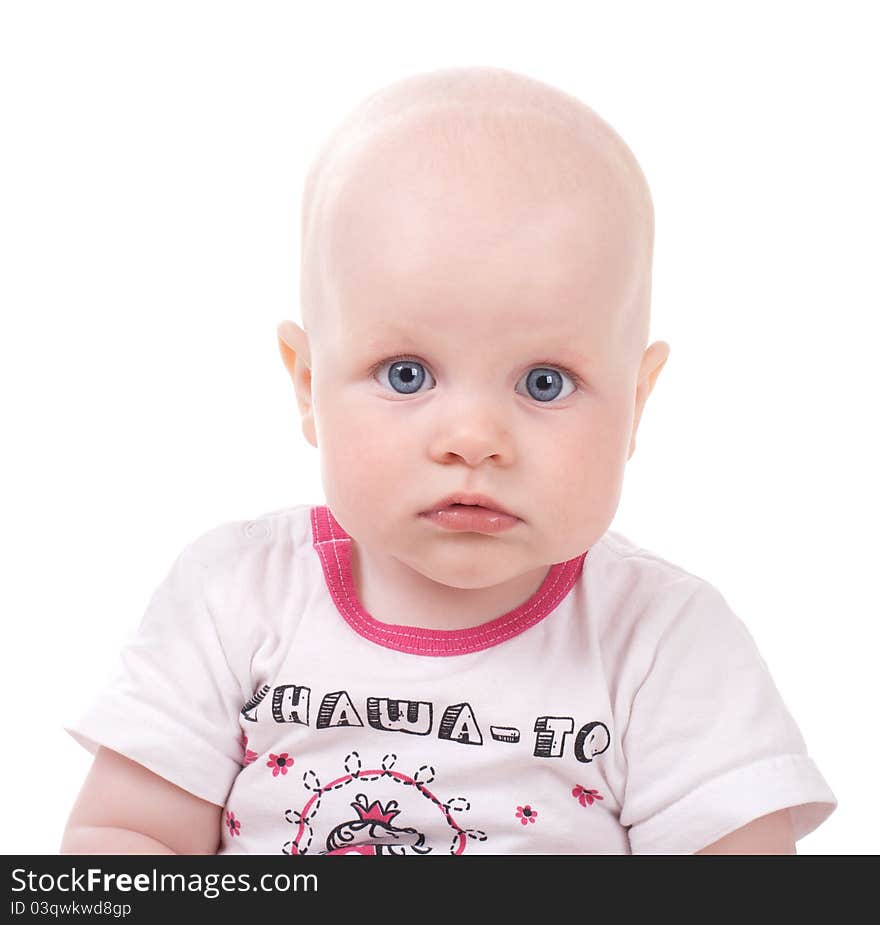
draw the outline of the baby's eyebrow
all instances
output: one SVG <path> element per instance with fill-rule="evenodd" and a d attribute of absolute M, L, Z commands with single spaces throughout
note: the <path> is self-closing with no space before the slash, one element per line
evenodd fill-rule
<path fill-rule="evenodd" d="M 582 353 L 567 346 L 560 345 L 550 350 L 548 357 L 557 357 L 572 365 L 578 365 L 586 367 L 591 365 L 592 361 Z"/>
<path fill-rule="evenodd" d="M 367 337 L 365 343 L 368 349 L 384 349 L 396 345 L 416 344 L 418 341 L 418 336 L 414 333 L 402 328 L 385 328 L 379 333 L 375 333 Z"/>
<path fill-rule="evenodd" d="M 592 360 L 581 352 L 561 343 L 546 344 L 537 340 L 533 345 L 523 347 L 521 351 L 523 355 L 540 362 L 561 362 L 568 365 L 586 368 L 593 365 Z M 415 334 L 403 329 L 391 329 L 383 332 L 381 336 L 377 335 L 366 338 L 366 350 L 380 352 L 385 351 L 404 352 L 408 350 L 419 352 L 424 351 L 424 342 Z"/>

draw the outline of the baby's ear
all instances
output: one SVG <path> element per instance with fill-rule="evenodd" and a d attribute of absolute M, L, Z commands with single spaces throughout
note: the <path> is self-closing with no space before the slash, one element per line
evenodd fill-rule
<path fill-rule="evenodd" d="M 311 364 L 308 337 L 305 331 L 293 322 L 284 320 L 276 327 L 280 352 L 284 363 L 293 382 L 302 422 L 303 435 L 310 444 L 317 448 L 317 440 L 314 420 L 311 390 Z"/>
<path fill-rule="evenodd" d="M 659 375 L 669 356 L 670 348 L 666 342 L 658 341 L 651 345 L 645 352 L 643 356 L 638 377 L 633 427 L 631 434 L 627 460 L 631 458 L 635 450 L 636 435 L 646 401 L 653 389 Z"/>
<path fill-rule="evenodd" d="M 307 367 L 311 367 L 308 339 L 306 332 L 292 321 L 284 320 L 277 327 L 277 334 L 282 358 L 290 374 L 294 376 L 295 364 L 297 358 Z"/>

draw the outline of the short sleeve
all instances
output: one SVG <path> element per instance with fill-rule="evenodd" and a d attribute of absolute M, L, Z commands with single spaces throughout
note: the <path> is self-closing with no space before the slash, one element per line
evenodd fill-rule
<path fill-rule="evenodd" d="M 205 586 L 209 563 L 200 560 L 195 542 L 184 549 L 152 596 L 139 625 L 121 651 L 121 668 L 77 720 L 62 727 L 93 754 L 99 745 L 115 750 L 196 796 L 222 806 L 241 767 L 239 713 L 242 700 L 240 688 L 230 668 L 206 598 Z"/>
<path fill-rule="evenodd" d="M 632 854 L 692 854 L 759 817 L 789 807 L 796 840 L 812 831 L 829 816 L 838 803 L 808 752 L 803 737 L 785 705 L 748 630 L 715 588 L 704 581 L 661 631 L 648 672 L 633 697 L 630 717 L 621 741 L 628 773 L 619 822 L 628 828 Z"/>

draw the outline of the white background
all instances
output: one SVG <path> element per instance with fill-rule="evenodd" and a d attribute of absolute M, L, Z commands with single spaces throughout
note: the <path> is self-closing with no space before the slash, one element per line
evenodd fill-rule
<path fill-rule="evenodd" d="M 878 546 L 877 429 L 880 215 L 877 34 L 870 3 L 541 2 L 350 3 L 34 2 L 0 6 L 0 262 L 2 414 L 2 679 L 5 708 L 0 841 L 2 853 L 52 853 L 92 758 L 60 728 L 108 679 L 156 584 L 184 545 L 217 523 L 322 499 L 317 454 L 301 436 L 292 386 L 280 360 L 274 326 L 285 317 L 298 320 L 299 197 L 307 166 L 331 128 L 370 91 L 412 73 L 450 65 L 485 64 L 515 69 L 577 95 L 609 121 L 632 147 L 651 183 L 657 216 L 652 338 L 669 341 L 672 355 L 647 406 L 614 528 L 717 586 L 749 627 L 840 808 L 797 847 L 800 854 L 876 852 L 877 808 Z"/>

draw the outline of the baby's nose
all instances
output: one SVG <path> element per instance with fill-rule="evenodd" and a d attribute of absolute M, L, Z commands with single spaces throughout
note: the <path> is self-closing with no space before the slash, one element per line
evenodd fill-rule
<path fill-rule="evenodd" d="M 435 432 L 430 445 L 431 457 L 440 462 L 448 462 L 456 458 L 470 466 L 477 466 L 487 459 L 491 459 L 500 464 L 509 464 L 513 457 L 513 441 L 509 424 L 498 411 L 484 402 L 468 402 L 454 405 Z"/>

